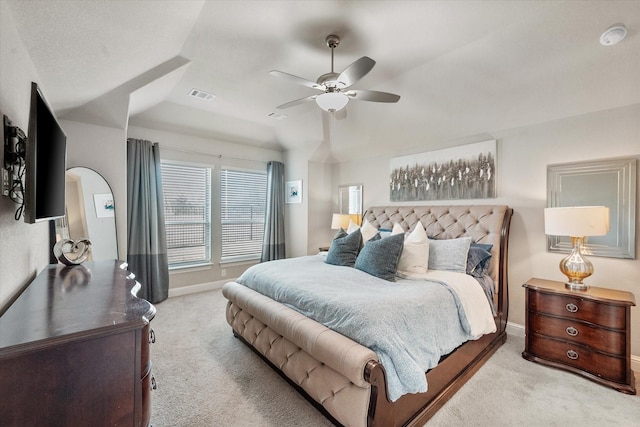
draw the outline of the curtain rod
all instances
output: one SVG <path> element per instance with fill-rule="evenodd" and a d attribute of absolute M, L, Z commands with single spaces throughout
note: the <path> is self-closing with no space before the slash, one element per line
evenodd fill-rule
<path fill-rule="evenodd" d="M 264 163 L 268 163 L 268 160 L 258 160 L 231 156 L 219 154 L 212 154 L 198 151 L 194 150 L 180 149 L 171 147 L 167 147 L 160 144 L 160 148 L 170 151 L 186 153 L 188 154 L 205 155 L 212 157 L 215 157 L 219 159 L 223 159 L 224 158 L 237 160 L 257 162 Z"/>

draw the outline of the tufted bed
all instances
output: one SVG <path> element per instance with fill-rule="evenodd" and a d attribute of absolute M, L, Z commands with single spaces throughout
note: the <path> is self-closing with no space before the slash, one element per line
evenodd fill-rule
<path fill-rule="evenodd" d="M 457 239 L 470 236 L 473 242 L 491 245 L 488 272 L 495 286 L 493 298 L 495 331 L 465 342 L 450 353 L 440 358 L 439 363 L 425 374 L 428 385 L 427 392 L 405 394 L 396 399 L 390 399 L 388 375 L 376 352 L 310 318 L 282 303 L 236 282 L 227 283 L 222 290 L 228 300 L 226 316 L 235 336 L 250 347 L 336 425 L 364 427 L 382 426 L 387 427 L 423 425 L 482 365 L 506 340 L 506 327 L 508 311 L 507 262 L 509 227 L 513 210 L 504 205 L 461 205 L 457 206 L 390 206 L 369 208 L 363 215 L 367 222 L 379 229 L 391 229 L 396 223 L 409 233 L 420 222 L 430 239 Z"/>

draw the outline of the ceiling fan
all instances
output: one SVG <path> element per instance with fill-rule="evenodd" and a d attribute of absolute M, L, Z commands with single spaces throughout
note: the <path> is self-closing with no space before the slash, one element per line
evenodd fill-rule
<path fill-rule="evenodd" d="M 280 110 L 314 100 L 321 109 L 332 112 L 338 111 L 344 108 L 350 99 L 366 101 L 392 103 L 398 102 L 400 95 L 384 92 L 366 90 L 348 89 L 366 75 L 374 66 L 376 62 L 365 55 L 351 64 L 340 73 L 334 72 L 334 49 L 340 44 L 340 38 L 336 35 L 328 35 L 326 39 L 326 44 L 331 50 L 331 72 L 322 75 L 314 82 L 282 71 L 272 70 L 270 74 L 316 90 L 322 91 L 322 93 L 295 100 L 275 107 Z"/>

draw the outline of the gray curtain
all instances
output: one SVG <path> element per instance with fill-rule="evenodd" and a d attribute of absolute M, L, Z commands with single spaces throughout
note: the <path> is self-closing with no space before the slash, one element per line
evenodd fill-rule
<path fill-rule="evenodd" d="M 263 262 L 285 258 L 284 208 L 285 187 L 284 176 L 284 166 L 281 162 L 269 161 L 267 168 L 267 188 L 265 226 L 261 260 Z"/>
<path fill-rule="evenodd" d="M 138 296 L 154 303 L 162 301 L 168 297 L 169 277 L 163 203 L 159 145 L 145 140 L 127 139 L 127 240 L 129 270 L 134 273 L 143 288 L 138 292 Z"/>

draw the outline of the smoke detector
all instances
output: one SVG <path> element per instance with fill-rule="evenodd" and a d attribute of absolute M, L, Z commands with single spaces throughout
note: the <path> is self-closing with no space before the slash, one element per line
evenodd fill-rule
<path fill-rule="evenodd" d="M 622 24 L 615 24 L 607 29 L 600 37 L 600 43 L 605 46 L 611 46 L 616 44 L 623 40 L 626 37 L 627 31 L 626 27 Z"/>

